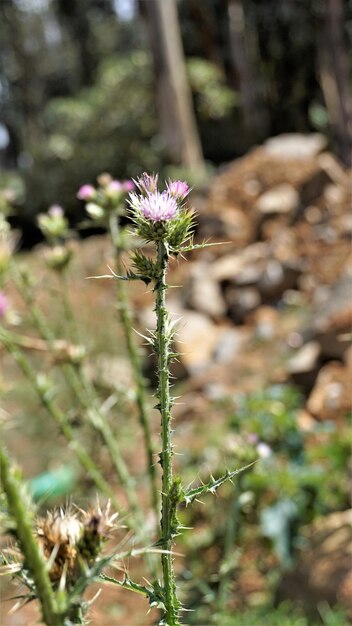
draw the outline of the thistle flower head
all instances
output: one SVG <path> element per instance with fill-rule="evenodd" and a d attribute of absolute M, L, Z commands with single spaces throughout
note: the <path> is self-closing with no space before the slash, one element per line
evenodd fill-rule
<path fill-rule="evenodd" d="M 61 509 L 52 512 L 48 512 L 45 518 L 38 519 L 37 524 L 37 535 L 40 547 L 45 558 L 52 561 L 49 574 L 52 581 L 59 581 L 65 569 L 67 573 L 67 580 L 71 580 L 75 577 L 76 565 L 78 554 L 77 545 L 82 533 L 82 524 L 75 513 L 70 510 L 66 511 Z"/>
<path fill-rule="evenodd" d="M 85 185 L 81 186 L 77 193 L 77 197 L 78 199 L 86 201 L 93 200 L 95 196 L 96 192 L 95 188 L 92 185 L 88 184 L 83 184 Z"/>
<path fill-rule="evenodd" d="M 45 517 L 37 519 L 37 537 L 44 556 L 50 563 L 49 575 L 53 583 L 58 583 L 64 575 L 68 585 L 75 582 L 80 577 L 82 559 L 90 565 L 95 561 L 102 549 L 104 543 L 109 537 L 111 532 L 116 528 L 115 521 L 117 514 L 110 515 L 110 502 L 103 511 L 98 503 L 96 507 L 87 511 L 80 509 L 75 510 L 71 507 L 66 510 L 61 509 L 48 512 Z"/>
<path fill-rule="evenodd" d="M 45 237 L 52 243 L 60 239 L 65 238 L 68 234 L 68 222 L 64 214 L 62 207 L 56 204 L 50 207 L 47 213 L 39 214 L 37 219 L 39 227 Z"/>
<path fill-rule="evenodd" d="M 135 185 L 133 181 L 131 180 L 123 180 L 122 183 L 123 190 L 127 193 L 132 192 L 135 187 Z"/>
<path fill-rule="evenodd" d="M 165 191 L 161 193 L 157 191 L 149 194 L 139 197 L 134 194 L 130 194 L 130 205 L 136 210 L 145 218 L 153 222 L 159 222 L 171 220 L 177 216 L 178 210 L 177 201 L 169 192 Z"/>
<path fill-rule="evenodd" d="M 64 214 L 63 208 L 59 205 L 58 204 L 54 204 L 49 207 L 48 213 L 50 217 L 57 218 L 62 218 Z"/>
<path fill-rule="evenodd" d="M 167 190 L 171 196 L 172 196 L 179 200 L 184 200 L 189 193 L 190 189 L 187 183 L 183 181 L 178 180 L 176 181 L 172 181 L 170 180 L 167 184 Z"/>
<path fill-rule="evenodd" d="M 47 249 L 45 256 L 46 263 L 50 268 L 59 272 L 63 270 L 67 267 L 70 262 L 72 258 L 72 251 L 67 246 L 61 245 L 55 245 L 52 247 Z"/>
<path fill-rule="evenodd" d="M 154 193 L 157 191 L 158 179 L 158 174 L 153 174 L 151 175 L 144 172 L 136 181 L 133 181 L 141 193 L 146 194 L 150 193 Z"/>

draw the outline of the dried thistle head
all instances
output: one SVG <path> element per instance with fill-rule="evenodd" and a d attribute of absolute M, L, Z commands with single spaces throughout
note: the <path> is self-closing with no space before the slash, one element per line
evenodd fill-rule
<path fill-rule="evenodd" d="M 40 546 L 45 557 L 50 560 L 51 566 L 49 571 L 50 579 L 54 582 L 59 581 L 65 571 L 68 582 L 76 577 L 78 551 L 77 544 L 80 539 L 82 532 L 82 524 L 75 513 L 70 508 L 66 511 L 60 509 L 52 512 L 50 510 L 45 517 L 37 519 L 37 535 Z"/>
<path fill-rule="evenodd" d="M 52 582 L 58 584 L 63 576 L 69 586 L 77 580 L 80 575 L 82 563 L 93 564 L 102 550 L 104 544 L 116 527 L 114 523 L 118 514 L 110 515 L 110 502 L 108 502 L 104 510 L 99 505 L 87 511 L 77 508 L 69 507 L 66 511 L 62 509 L 47 513 L 46 517 L 37 519 L 37 536 L 43 553 L 50 565 L 49 574 Z"/>
<path fill-rule="evenodd" d="M 100 506 L 97 501 L 97 506 L 86 512 L 81 510 L 83 529 L 81 539 L 79 543 L 79 550 L 82 557 L 86 559 L 89 563 L 94 560 L 101 550 L 104 544 L 109 538 L 116 527 L 115 523 L 118 513 L 111 514 L 111 504 L 109 500 L 104 510 Z"/>

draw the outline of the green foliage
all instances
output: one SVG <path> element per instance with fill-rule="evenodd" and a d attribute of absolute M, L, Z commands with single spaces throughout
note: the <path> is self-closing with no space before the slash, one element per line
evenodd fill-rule
<path fill-rule="evenodd" d="M 33 164 L 26 173 L 27 205 L 30 211 L 38 211 L 38 205 L 47 205 L 59 198 L 70 209 L 79 185 L 96 178 L 97 174 L 105 170 L 113 171 L 120 178 L 137 175 L 143 168 L 151 170 L 160 168 L 161 154 L 155 139 L 157 133 L 155 107 L 152 95 L 152 78 L 150 65 L 146 52 L 136 51 L 128 55 L 106 59 L 99 68 L 94 86 L 82 90 L 73 97 L 54 98 L 50 100 L 44 112 L 42 121 L 45 128 L 45 137 L 42 142 L 37 140 L 29 148 L 33 158 Z M 45 183 L 50 177 L 50 187 Z"/>
<path fill-rule="evenodd" d="M 249 609 L 232 613 L 222 617 L 221 626 L 260 626 L 289 626 L 312 626 L 317 622 L 313 622 L 303 615 L 300 615 L 290 603 L 283 603 L 277 608 L 265 606 L 255 609 Z M 322 626 L 346 626 L 348 622 L 345 611 L 336 609 L 338 610 L 324 612 Z"/>
<path fill-rule="evenodd" d="M 347 504 L 348 487 L 344 469 L 348 460 L 349 450 L 348 434 L 344 428 L 337 429 L 333 423 L 326 426 L 317 423 L 313 430 L 307 434 L 300 428 L 298 420 L 298 410 L 301 404 L 301 398 L 296 389 L 283 384 L 236 399 L 236 411 L 230 419 L 232 426 L 246 439 L 255 438 L 254 446 L 260 454 L 264 443 L 265 455 L 244 478 L 242 485 L 244 492 L 250 493 L 261 525 L 261 532 L 272 539 L 276 551 L 283 563 L 290 564 L 297 540 L 299 527 L 313 520 L 317 515 L 344 508 Z"/>
<path fill-rule="evenodd" d="M 187 60 L 187 67 L 190 84 L 195 95 L 195 102 L 200 118 L 206 119 L 220 119 L 229 115 L 237 103 L 237 94 L 225 84 L 225 77 L 220 68 L 214 64 L 202 58 L 193 57 Z"/>

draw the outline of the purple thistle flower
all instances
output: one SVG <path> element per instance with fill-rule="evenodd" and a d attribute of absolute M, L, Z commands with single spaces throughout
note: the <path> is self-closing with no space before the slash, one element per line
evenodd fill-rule
<path fill-rule="evenodd" d="M 106 192 L 114 193 L 119 192 L 120 192 L 123 190 L 123 186 L 121 182 L 115 179 L 116 180 L 113 180 L 108 184 L 106 188 Z"/>
<path fill-rule="evenodd" d="M 135 185 L 133 181 L 131 180 L 126 180 L 122 182 L 123 191 L 124 190 L 127 194 L 135 189 Z"/>
<path fill-rule="evenodd" d="M 190 190 L 190 189 L 187 183 L 179 180 L 175 181 L 169 181 L 167 185 L 167 191 L 178 200 L 182 200 L 189 194 Z"/>
<path fill-rule="evenodd" d="M 9 307 L 9 302 L 7 298 L 3 292 L 1 290 L 0 292 L 0 319 L 4 317 Z"/>
<path fill-rule="evenodd" d="M 59 218 L 63 217 L 64 212 L 62 207 L 60 205 L 56 204 L 53 204 L 55 205 L 51 205 L 48 210 L 48 214 L 53 218 Z"/>
<path fill-rule="evenodd" d="M 176 217 L 178 210 L 176 199 L 167 192 L 165 191 L 161 193 L 157 191 L 156 192 L 147 194 L 147 196 L 138 199 L 138 209 L 146 219 L 148 219 L 154 222 L 167 221 Z"/>
<path fill-rule="evenodd" d="M 151 175 L 144 173 L 135 181 L 134 181 L 139 190 L 144 194 L 153 193 L 157 192 L 158 174 Z"/>
<path fill-rule="evenodd" d="M 92 185 L 88 184 L 83 184 L 85 185 L 81 186 L 77 193 L 77 197 L 78 199 L 86 201 L 91 200 L 95 197 L 95 193 L 96 193 L 95 189 Z"/>

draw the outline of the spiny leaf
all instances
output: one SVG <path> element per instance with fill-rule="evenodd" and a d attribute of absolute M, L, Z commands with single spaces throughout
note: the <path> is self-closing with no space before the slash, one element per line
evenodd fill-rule
<path fill-rule="evenodd" d="M 205 241 L 200 244 L 193 244 L 192 242 L 188 245 L 181 248 L 176 252 L 178 252 L 182 255 L 183 253 L 188 252 L 199 249 L 216 246 L 223 245 L 227 245 L 230 243 L 228 242 L 214 242 L 210 243 L 207 241 Z"/>
<path fill-rule="evenodd" d="M 236 470 L 232 471 L 227 470 L 220 478 L 216 479 L 212 476 L 208 482 L 199 486 L 199 487 L 193 489 L 189 489 L 185 491 L 183 499 L 187 505 L 191 503 L 200 496 L 206 493 L 210 493 L 215 494 L 216 490 L 223 484 L 228 481 L 230 481 L 237 475 L 253 466 L 256 461 Z"/>

